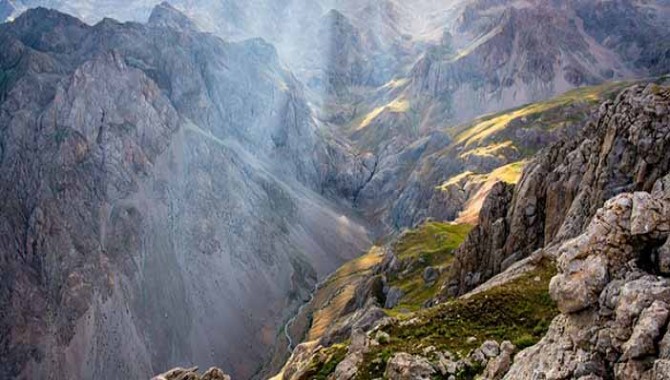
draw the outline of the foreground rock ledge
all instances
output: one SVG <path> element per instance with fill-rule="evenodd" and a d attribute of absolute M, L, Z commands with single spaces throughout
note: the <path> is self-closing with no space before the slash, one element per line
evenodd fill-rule
<path fill-rule="evenodd" d="M 638 192 L 619 195 L 610 200 L 597 213 L 583 234 L 565 243 L 559 248 L 557 261 L 559 273 L 551 282 L 550 292 L 562 312 L 553 322 L 546 336 L 536 345 L 520 353 L 504 379 L 630 379 L 653 380 L 670 379 L 670 335 L 667 331 L 670 311 L 670 280 L 667 269 L 670 223 L 670 175 L 656 182 L 652 193 Z"/>
<path fill-rule="evenodd" d="M 198 367 L 195 367 L 187 369 L 181 368 L 176 368 L 160 375 L 155 376 L 150 380 L 231 380 L 231 376 L 224 374 L 222 370 L 213 367 L 206 371 L 202 376 L 198 374 Z"/>

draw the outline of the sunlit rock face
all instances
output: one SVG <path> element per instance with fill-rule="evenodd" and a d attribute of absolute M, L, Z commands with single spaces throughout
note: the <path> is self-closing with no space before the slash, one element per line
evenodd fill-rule
<path fill-rule="evenodd" d="M 185 17 L 166 5 L 155 10 L 148 24 L 123 24 L 107 19 L 92 27 L 66 15 L 43 9 L 32 10 L 0 28 L 0 278 L 0 329 L 2 336 L 0 370 L 1 376 L 41 379 L 57 374 L 57 378 L 144 379 L 178 365 L 221 366 L 238 378 L 250 378 L 275 340 L 281 323 L 320 277 L 368 246 L 367 228 L 353 217 L 345 205 L 369 178 L 374 161 L 353 156 L 345 146 L 317 127 L 295 78 L 280 67 L 274 48 L 258 39 L 234 44 L 197 31 Z"/>

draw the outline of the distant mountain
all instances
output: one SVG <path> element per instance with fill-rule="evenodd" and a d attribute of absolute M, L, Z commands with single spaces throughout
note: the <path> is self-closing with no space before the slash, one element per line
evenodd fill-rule
<path fill-rule="evenodd" d="M 372 179 L 359 195 L 357 204 L 371 215 L 387 215 L 383 222 L 393 229 L 411 226 L 428 216 L 452 218 L 460 211 L 460 202 L 444 202 L 443 192 L 434 190 L 463 173 L 484 175 L 520 159 L 534 149 L 513 149 L 512 140 L 543 147 L 547 143 L 546 130 L 538 134 L 514 136 L 508 127 L 534 120 L 519 109 L 505 117 L 498 112 L 542 101 L 575 88 L 663 74 L 670 72 L 667 60 L 670 28 L 664 15 L 670 11 L 668 2 L 592 1 L 461 1 L 450 10 L 442 32 L 436 41 L 426 40 L 427 47 L 407 73 L 368 93 L 368 99 L 356 102 L 349 114 L 339 112 L 340 118 L 331 119 L 358 149 L 379 155 L 379 163 Z M 487 127 L 491 132 L 473 133 L 471 137 L 485 137 L 483 142 L 477 138 L 461 141 L 463 130 L 473 119 L 489 113 L 499 117 L 495 128 L 485 122 L 474 129 Z M 571 105 L 570 113 L 583 114 Z M 379 191 L 387 196 L 378 198 Z"/>

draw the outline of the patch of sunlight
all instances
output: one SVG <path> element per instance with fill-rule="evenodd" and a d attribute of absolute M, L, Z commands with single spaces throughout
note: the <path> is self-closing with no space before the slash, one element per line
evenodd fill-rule
<path fill-rule="evenodd" d="M 504 142 L 503 142 L 473 149 L 465 152 L 460 155 L 461 158 L 466 158 L 470 156 L 485 157 L 489 156 L 492 157 L 505 156 L 501 154 L 505 149 L 509 149 L 518 150 L 514 145 L 513 141 L 509 140 Z"/>
<path fill-rule="evenodd" d="M 410 105 L 409 101 L 403 98 L 400 98 L 396 99 L 387 105 L 387 108 L 389 112 L 398 113 L 404 113 L 408 111 L 409 111 Z"/>
<path fill-rule="evenodd" d="M 446 191 L 448 187 L 452 186 L 471 176 L 475 175 L 476 174 L 470 171 L 465 172 L 452 177 L 437 187 L 437 189 L 441 190 L 442 191 Z"/>
<path fill-rule="evenodd" d="M 393 89 L 401 87 L 408 83 L 410 81 L 406 78 L 395 78 L 386 83 L 383 87 L 382 85 L 382 89 Z"/>
<path fill-rule="evenodd" d="M 341 316 L 342 312 L 348 304 L 355 296 L 355 291 L 359 280 L 370 274 L 373 267 L 381 262 L 384 256 L 384 250 L 380 247 L 374 246 L 364 255 L 348 262 L 341 266 L 317 291 L 312 302 L 314 306 L 311 326 L 307 334 L 307 340 L 318 340 L 337 319 Z"/>
<path fill-rule="evenodd" d="M 527 163 L 526 161 L 520 161 L 503 166 L 495 170 L 489 174 L 489 177 L 511 184 L 517 184 L 521 178 L 524 168 Z"/>
<path fill-rule="evenodd" d="M 481 121 L 457 136 L 457 143 L 466 143 L 466 146 L 479 142 L 492 135 L 505 129 L 512 120 L 533 114 L 545 111 L 553 107 L 548 103 L 536 103 L 522 108 Z"/>
<path fill-rule="evenodd" d="M 410 107 L 410 102 L 404 98 L 400 97 L 385 105 L 380 107 L 376 108 L 365 116 L 359 125 L 356 129 L 356 132 L 366 128 L 378 117 L 385 111 L 388 111 L 394 113 L 404 113 L 408 111 Z"/>
<path fill-rule="evenodd" d="M 493 187 L 497 182 L 502 181 L 511 184 L 516 184 L 520 179 L 524 168 L 527 162 L 525 161 L 519 161 L 498 168 L 488 174 L 476 175 L 471 181 L 482 183 L 481 187 L 477 191 L 476 193 L 467 200 L 462 211 L 459 214 L 456 223 L 464 223 L 475 224 L 478 222 L 479 214 L 485 200 Z"/>
<path fill-rule="evenodd" d="M 341 314 L 344 309 L 355 296 L 357 286 L 353 284 L 349 284 L 340 289 L 334 297 L 330 299 L 327 305 L 314 312 L 312 325 L 308 334 L 308 340 L 318 340 L 336 320 Z"/>
<path fill-rule="evenodd" d="M 369 126 L 371 122 L 379 116 L 386 108 L 386 106 L 381 106 L 383 107 L 378 107 L 366 115 L 359 125 L 356 129 L 357 131 L 360 130 L 364 129 Z"/>
<path fill-rule="evenodd" d="M 284 378 L 284 374 L 286 370 L 286 366 L 279 371 L 279 373 L 268 379 L 269 380 L 283 380 Z M 317 346 L 318 342 L 316 341 L 307 341 L 302 343 L 301 343 L 307 350 L 311 350 Z M 289 364 L 289 361 L 286 361 L 285 365 Z"/>
<path fill-rule="evenodd" d="M 330 277 L 326 284 L 327 285 L 340 283 L 342 279 L 365 272 L 373 267 L 382 260 L 384 252 L 382 248 L 374 245 L 366 254 L 350 261 L 344 264 L 336 271 L 334 275 Z"/>
<path fill-rule="evenodd" d="M 481 142 L 487 138 L 507 128 L 510 122 L 516 119 L 530 116 L 541 113 L 576 102 L 588 102 L 593 103 L 602 101 L 604 97 L 626 86 L 628 82 L 615 82 L 594 86 L 574 89 L 547 101 L 526 105 L 516 109 L 488 116 L 481 117 L 471 125 L 467 125 L 465 130 L 461 129 L 455 139 L 457 143 L 464 143 L 466 147 Z"/>
<path fill-rule="evenodd" d="M 449 59 L 449 62 L 455 62 L 469 55 L 476 49 L 494 37 L 498 34 L 503 30 L 502 25 L 499 25 L 493 29 L 480 37 L 463 49 L 462 49 Z"/>

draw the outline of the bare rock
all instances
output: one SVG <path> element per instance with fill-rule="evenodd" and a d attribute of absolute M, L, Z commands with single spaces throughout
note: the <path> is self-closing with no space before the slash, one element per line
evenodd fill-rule
<path fill-rule="evenodd" d="M 427 359 L 420 356 L 415 356 L 405 353 L 397 353 L 388 362 L 385 372 L 385 378 L 392 380 L 429 380 L 436 371 Z"/>
<path fill-rule="evenodd" d="M 400 301 L 404 295 L 404 293 L 402 289 L 396 287 L 391 287 L 386 295 L 386 299 L 384 307 L 387 309 L 391 309 L 398 305 Z"/>
<path fill-rule="evenodd" d="M 654 362 L 652 380 L 670 380 L 670 360 L 665 359 L 661 359 Z"/>
<path fill-rule="evenodd" d="M 665 234 L 670 227 L 658 217 L 668 209 L 658 209 L 658 200 L 649 205 L 651 190 L 667 193 L 667 181 L 655 183 L 670 171 L 670 158 L 666 153 L 670 148 L 670 134 L 667 127 L 670 123 L 670 115 L 667 111 L 670 100 L 670 88 L 651 84 L 628 88 L 619 94 L 615 100 L 604 103 L 598 113 L 579 136 L 559 142 L 546 150 L 527 166 L 521 179 L 515 188 L 513 198 L 505 202 L 500 191 L 492 191 L 482 210 L 479 226 L 472 231 L 464 243 L 456 252 L 457 258 L 444 287 L 447 296 L 461 295 L 504 270 L 503 262 L 510 263 L 524 258 L 538 249 L 560 244 L 581 234 L 604 203 L 616 195 L 629 191 L 630 207 L 626 207 L 628 220 L 621 223 L 633 223 L 631 228 L 625 227 L 634 235 L 645 235 L 652 230 Z M 603 261 L 580 264 L 583 270 L 597 275 L 602 273 Z M 591 293 L 570 305 L 564 305 L 568 309 L 580 308 L 593 303 L 595 294 Z M 588 281 L 591 291 L 597 291 L 602 284 L 602 276 Z M 623 226 L 609 225 L 605 217 L 601 226 L 603 233 Z"/>
<path fill-rule="evenodd" d="M 636 359 L 648 355 L 656 354 L 656 344 L 660 339 L 660 335 L 668 320 L 668 305 L 662 301 L 654 301 L 653 304 L 642 312 L 634 328 L 633 333 L 628 341 L 623 346 L 623 359 Z"/>
<path fill-rule="evenodd" d="M 485 342 L 484 342 L 479 349 L 480 349 L 483 354 L 488 358 L 492 358 L 496 357 L 500 354 L 501 348 L 499 344 L 495 341 L 490 340 Z"/>
<path fill-rule="evenodd" d="M 195 367 L 187 369 L 181 368 L 176 368 L 155 377 L 151 380 L 231 380 L 231 377 L 227 375 L 217 368 L 213 367 L 209 369 L 201 376 L 198 373 L 198 367 Z"/>
<path fill-rule="evenodd" d="M 517 348 L 509 341 L 505 341 L 500 345 L 499 354 L 492 358 L 488 363 L 483 374 L 483 378 L 489 380 L 501 380 L 509 370 L 513 361 L 513 356 Z"/>
<path fill-rule="evenodd" d="M 597 211 L 591 222 L 581 235 L 562 244 L 558 251 L 558 274 L 551 280 L 550 291 L 562 313 L 553 321 L 547 334 L 538 344 L 519 353 L 505 378 L 512 380 L 534 379 L 539 372 L 552 379 L 589 378 L 608 378 L 612 373 L 616 379 L 655 379 L 667 365 L 665 361 L 669 351 L 667 334 L 670 298 L 670 279 L 650 273 L 658 271 L 659 265 L 654 253 L 668 240 L 668 233 L 664 225 L 670 221 L 670 216 L 666 211 L 670 202 L 662 193 L 655 191 L 651 193 L 624 193 L 613 198 Z"/>
<path fill-rule="evenodd" d="M 424 269 L 423 275 L 422 277 L 425 284 L 429 285 L 434 283 L 439 277 L 439 272 L 438 270 L 434 268 L 429 266 Z"/>

